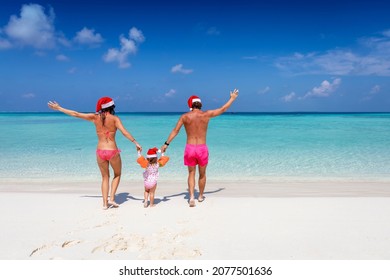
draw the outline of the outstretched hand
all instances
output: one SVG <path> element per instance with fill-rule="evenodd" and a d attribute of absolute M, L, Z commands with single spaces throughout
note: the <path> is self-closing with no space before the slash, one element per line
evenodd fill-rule
<path fill-rule="evenodd" d="M 239 91 L 238 89 L 234 89 L 234 90 L 230 92 L 230 97 L 234 99 L 236 99 L 238 95 Z"/>
<path fill-rule="evenodd" d="M 48 107 L 54 110 L 59 110 L 60 106 L 56 101 L 49 101 L 48 103 Z"/>
<path fill-rule="evenodd" d="M 161 152 L 161 153 L 165 153 L 167 146 L 165 144 L 160 148 Z"/>

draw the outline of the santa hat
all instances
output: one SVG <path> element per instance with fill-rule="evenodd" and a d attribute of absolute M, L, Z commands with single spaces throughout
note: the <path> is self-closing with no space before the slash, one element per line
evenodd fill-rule
<path fill-rule="evenodd" d="M 114 105 L 114 101 L 109 97 L 103 97 L 98 100 L 96 108 L 96 113 L 97 113 L 103 109 L 110 107 Z"/>
<path fill-rule="evenodd" d="M 147 153 L 147 158 L 153 158 L 157 157 L 157 152 L 161 152 L 160 151 L 158 148 L 154 147 L 154 148 L 149 149 Z"/>
<path fill-rule="evenodd" d="M 188 99 L 188 105 L 190 109 L 191 110 L 192 110 L 192 106 L 194 102 L 200 102 L 201 104 L 201 99 L 197 96 L 194 95 L 192 96 Z"/>

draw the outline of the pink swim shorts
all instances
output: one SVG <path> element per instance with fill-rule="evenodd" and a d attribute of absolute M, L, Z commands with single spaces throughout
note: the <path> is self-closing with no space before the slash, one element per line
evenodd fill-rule
<path fill-rule="evenodd" d="M 204 166 L 208 164 L 208 160 L 209 156 L 208 148 L 206 144 L 195 145 L 191 144 L 186 144 L 184 154 L 184 165 L 189 166 L 195 166 L 197 165 Z"/>

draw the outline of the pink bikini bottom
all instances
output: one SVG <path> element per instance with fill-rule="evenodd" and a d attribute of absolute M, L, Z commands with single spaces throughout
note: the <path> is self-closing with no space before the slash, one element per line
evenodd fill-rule
<path fill-rule="evenodd" d="M 113 157 L 121 152 L 119 149 L 114 150 L 110 150 L 98 149 L 97 148 L 96 153 L 99 157 L 99 158 L 103 160 L 110 161 Z"/>

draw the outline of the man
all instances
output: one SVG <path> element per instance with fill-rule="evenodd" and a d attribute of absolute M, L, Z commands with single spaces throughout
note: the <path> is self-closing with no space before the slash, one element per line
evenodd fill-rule
<path fill-rule="evenodd" d="M 201 99 L 196 96 L 191 96 L 188 101 L 188 105 L 191 111 L 182 115 L 179 119 L 175 127 L 170 134 L 167 140 L 161 148 L 164 153 L 171 142 L 178 134 L 183 124 L 186 130 L 187 138 L 184 154 L 184 163 L 188 168 L 188 185 L 190 197 L 189 202 L 190 207 L 195 207 L 195 195 L 194 197 L 195 181 L 196 167 L 198 164 L 199 176 L 198 182 L 199 188 L 199 192 L 198 201 L 201 202 L 204 200 L 204 193 L 206 182 L 206 170 L 208 162 L 208 148 L 206 144 L 206 140 L 208 124 L 210 119 L 220 115 L 227 110 L 238 96 L 238 90 L 234 88 L 234 92 L 230 92 L 230 99 L 220 108 L 213 110 L 203 111 L 201 110 L 202 106 Z"/>

